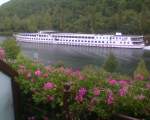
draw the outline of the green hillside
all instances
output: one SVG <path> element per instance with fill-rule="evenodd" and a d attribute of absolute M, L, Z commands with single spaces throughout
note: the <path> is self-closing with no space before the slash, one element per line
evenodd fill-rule
<path fill-rule="evenodd" d="M 11 0 L 11 1 L 0 6 L 0 32 L 10 32 L 10 31 L 14 32 L 27 31 L 32 32 L 36 31 L 40 29 L 51 29 L 63 31 L 76 32 L 97 33 L 110 32 L 114 32 L 119 31 L 124 33 L 141 34 L 150 34 L 150 0 Z"/>

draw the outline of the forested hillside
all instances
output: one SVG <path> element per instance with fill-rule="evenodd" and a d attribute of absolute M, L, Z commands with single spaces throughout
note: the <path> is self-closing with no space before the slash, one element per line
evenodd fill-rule
<path fill-rule="evenodd" d="M 124 33 L 141 34 L 150 34 L 150 0 L 10 0 L 10 2 L 6 3 L 0 7 L 0 32 L 13 31 L 13 32 L 22 31 L 26 31 L 33 32 L 42 29 L 52 29 L 61 31 L 78 32 L 95 33 L 114 32 L 119 31 Z"/>

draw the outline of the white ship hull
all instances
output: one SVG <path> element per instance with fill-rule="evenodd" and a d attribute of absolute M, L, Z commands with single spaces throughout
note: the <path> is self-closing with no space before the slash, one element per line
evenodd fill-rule
<path fill-rule="evenodd" d="M 60 33 L 44 31 L 41 31 L 37 33 L 20 33 L 15 35 L 17 41 L 26 42 L 38 43 L 53 44 L 67 45 L 80 46 L 88 46 L 101 47 L 105 47 L 122 48 L 144 48 L 143 36 L 125 36 L 120 34 L 118 35 L 110 35 L 92 34 L 87 34 L 69 33 Z"/>

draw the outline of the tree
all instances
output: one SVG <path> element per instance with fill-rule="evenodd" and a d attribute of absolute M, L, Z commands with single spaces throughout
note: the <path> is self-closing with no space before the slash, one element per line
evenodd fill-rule
<path fill-rule="evenodd" d="M 146 34 L 150 34 L 150 0 L 83 0 L 28 0 L 12 0 L 5 4 L 0 7 L 0 28 L 1 32 L 22 31 L 26 31 L 33 32 L 38 30 L 36 29 L 50 29 L 52 28 L 58 30 L 70 32 L 80 32 L 91 33 L 110 32 L 114 32 L 118 31 L 126 33 Z"/>
<path fill-rule="evenodd" d="M 146 80 L 149 76 L 149 73 L 146 67 L 145 63 L 143 59 L 140 59 L 140 60 L 135 71 L 134 72 L 134 77 L 136 77 L 140 75 L 142 75 Z"/>
<path fill-rule="evenodd" d="M 21 22 L 20 18 L 16 15 L 12 17 L 12 21 L 13 25 L 12 23 L 12 28 L 15 32 L 19 31 Z"/>
<path fill-rule="evenodd" d="M 106 61 L 103 66 L 104 69 L 109 72 L 115 72 L 116 71 L 118 66 L 118 62 L 115 56 L 111 53 L 110 53 Z"/>

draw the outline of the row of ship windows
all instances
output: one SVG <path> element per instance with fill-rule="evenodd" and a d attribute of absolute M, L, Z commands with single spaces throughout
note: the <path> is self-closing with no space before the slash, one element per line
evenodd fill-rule
<path fill-rule="evenodd" d="M 72 42 L 84 42 L 85 43 L 86 42 L 91 43 L 89 42 L 94 43 L 111 43 L 115 44 L 116 42 L 115 41 L 111 42 L 113 41 L 106 41 L 108 42 L 102 41 L 88 41 L 84 40 L 86 41 L 80 40 L 76 41 L 78 40 L 61 40 L 58 42 L 69 42 L 67 41 Z M 120 42 L 120 44 L 130 44 L 130 42 Z"/>
<path fill-rule="evenodd" d="M 23 36 L 27 36 L 36 37 L 36 35 L 35 35 L 23 34 Z"/>
<path fill-rule="evenodd" d="M 28 34 L 24 34 L 24 36 L 37 37 L 35 36 L 44 37 L 49 37 L 46 35 L 36 35 L 30 34 L 32 35 Z"/>
<path fill-rule="evenodd" d="M 94 37 L 88 36 L 55 36 L 53 37 L 60 38 L 79 38 L 90 39 L 94 39 Z"/>
<path fill-rule="evenodd" d="M 91 43 L 89 42 L 94 43 L 105 43 L 104 41 L 90 41 L 84 40 L 86 41 L 82 40 L 59 40 L 59 41 L 63 42 L 86 42 Z M 43 39 L 29 38 L 24 38 L 26 39 L 30 40 L 28 39 L 33 40 L 54 40 L 52 39 Z M 106 43 L 116 43 L 115 41 L 111 42 L 113 41 L 107 41 Z M 131 44 L 128 42 L 120 42 L 121 45 L 122 43 L 125 44 Z M 58 40 L 56 38 L 56 41 L 58 41 Z"/>
<path fill-rule="evenodd" d="M 77 38 L 90 39 L 94 39 L 94 37 L 84 36 L 54 36 L 52 37 L 61 38 Z M 114 39 L 119 40 L 117 39 L 123 40 L 127 40 L 127 37 L 96 37 L 96 39 Z"/>
<path fill-rule="evenodd" d="M 24 38 L 22 39 L 34 40 L 54 40 L 52 39 L 47 39 L 35 38 L 28 38 L 20 37 L 20 39 Z"/>
<path fill-rule="evenodd" d="M 90 39 L 94 39 L 94 37 L 88 36 L 54 36 L 52 37 L 61 38 L 77 38 Z M 125 40 L 128 38 L 126 37 L 96 37 L 97 40 L 98 38 L 101 39 L 117 39 L 115 40 L 120 39 Z M 26 36 L 36 37 L 36 35 L 28 35 L 30 34 L 26 35 L 25 33 L 25 37 Z M 40 37 L 49 37 L 46 35 L 37 35 Z"/>

